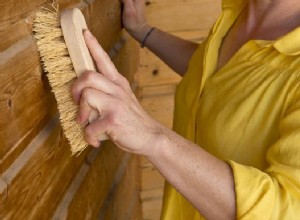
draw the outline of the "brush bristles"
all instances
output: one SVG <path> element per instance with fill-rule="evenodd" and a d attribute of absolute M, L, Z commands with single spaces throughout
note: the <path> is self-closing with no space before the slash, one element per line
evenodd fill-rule
<path fill-rule="evenodd" d="M 53 10 L 43 9 L 43 11 L 37 13 L 34 23 L 34 35 L 37 41 L 38 50 L 39 50 L 44 69 L 47 73 L 47 76 L 57 101 L 61 124 L 65 135 L 71 146 L 72 155 L 81 153 L 88 145 L 84 139 L 84 130 L 76 121 L 76 117 L 78 112 L 78 108 L 73 99 L 71 93 L 71 85 L 77 77 L 64 40 L 60 22 L 60 15 L 58 10 Z"/>

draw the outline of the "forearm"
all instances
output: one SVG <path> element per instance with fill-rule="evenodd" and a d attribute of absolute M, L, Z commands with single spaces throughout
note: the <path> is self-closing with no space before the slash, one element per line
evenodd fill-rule
<path fill-rule="evenodd" d="M 171 131 L 166 131 L 157 141 L 155 146 L 148 158 L 156 167 L 166 179 L 173 186 L 198 209 L 200 213 L 208 219 L 235 219 L 236 217 L 235 195 L 233 175 L 230 166 L 223 161 L 211 155 L 195 144 L 183 138 Z"/>
<path fill-rule="evenodd" d="M 145 46 L 149 49 L 162 60 L 172 69 L 179 74 L 183 76 L 187 69 L 189 61 L 191 57 L 197 48 L 199 44 L 182 39 L 181 39 L 166 32 L 164 32 L 157 28 L 150 34 L 145 43 Z M 151 28 L 150 26 L 145 26 L 137 33 L 132 33 L 132 35 L 135 39 L 141 43 Z"/>

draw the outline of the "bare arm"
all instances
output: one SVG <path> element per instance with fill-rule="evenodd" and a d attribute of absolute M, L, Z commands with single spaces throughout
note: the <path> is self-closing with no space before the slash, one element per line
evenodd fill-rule
<path fill-rule="evenodd" d="M 165 62 L 169 67 L 179 74 L 183 76 L 187 69 L 189 61 L 192 55 L 197 48 L 198 44 L 185 40 L 179 38 L 168 33 L 162 31 L 156 28 L 149 36 L 146 41 L 145 46 L 149 48 L 152 52 Z M 141 43 L 151 28 L 147 23 L 144 12 L 144 0 L 123 0 L 124 5 L 123 18 L 123 23 L 126 29 L 137 41 Z"/>
<path fill-rule="evenodd" d="M 98 69 L 102 74 L 90 71 L 83 74 L 75 83 L 72 88 L 73 95 L 79 106 L 78 122 L 83 125 L 87 124 L 90 110 L 93 108 L 101 112 L 101 117 L 86 127 L 86 139 L 88 143 L 96 147 L 100 144 L 98 137 L 99 134 L 106 133 L 115 144 L 122 149 L 129 152 L 144 155 L 151 161 L 168 181 L 179 191 L 208 219 L 235 219 L 236 214 L 235 201 L 234 181 L 231 169 L 224 161 L 218 159 L 205 151 L 195 144 L 183 138 L 174 132 L 152 119 L 142 108 L 131 90 L 128 82 L 123 76 L 119 74 L 107 55 L 98 43 L 95 38 L 86 32 L 85 35 L 87 44 L 96 62 Z"/>
<path fill-rule="evenodd" d="M 147 158 L 151 161 L 169 183 L 178 191 L 207 219 L 236 219 L 236 209 L 235 192 L 233 174 L 230 166 L 223 161 L 218 159 L 205 151 L 200 147 L 193 143 L 183 138 L 174 132 L 164 127 L 164 131 L 157 140 L 155 147 L 147 154 Z"/>

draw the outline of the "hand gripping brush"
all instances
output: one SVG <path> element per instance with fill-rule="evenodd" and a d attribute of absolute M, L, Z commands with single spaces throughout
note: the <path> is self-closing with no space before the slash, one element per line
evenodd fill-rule
<path fill-rule="evenodd" d="M 86 70 L 92 70 L 96 71 L 93 60 L 85 43 L 82 31 L 88 28 L 83 15 L 78 8 L 64 10 L 60 13 L 58 9 L 54 7 L 52 10 L 44 8 L 43 10 L 37 13 L 33 26 L 34 35 L 37 41 L 38 50 L 39 50 L 44 70 L 46 71 L 49 82 L 56 99 L 60 116 L 60 121 L 65 135 L 69 142 L 71 147 L 72 155 L 81 153 L 88 145 L 84 139 L 84 127 L 76 123 L 76 119 L 78 111 L 78 107 L 72 98 L 71 89 L 72 83 Z M 98 111 L 94 109 L 90 116 L 90 123 L 99 116 Z M 109 138 L 104 134 L 99 137 L 100 142 Z"/>

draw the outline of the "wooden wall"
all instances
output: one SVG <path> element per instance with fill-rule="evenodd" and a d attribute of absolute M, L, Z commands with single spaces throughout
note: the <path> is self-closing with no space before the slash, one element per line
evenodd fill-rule
<path fill-rule="evenodd" d="M 45 75 L 42 71 L 35 41 L 32 35 L 32 23 L 35 13 L 46 4 L 47 0 L 0 0 L 0 117 L 0 219 L 121 219 L 141 219 L 139 196 L 139 170 L 137 158 L 118 149 L 108 140 L 100 150 L 90 149 L 85 151 L 78 157 L 71 157 L 70 148 L 59 124 L 56 103 Z M 77 6 L 83 11 L 90 29 L 93 31 L 107 52 L 112 51 L 113 46 L 123 44 L 118 52 L 110 52 L 113 60 L 120 72 L 126 76 L 132 84 L 137 67 L 138 59 L 138 52 L 136 44 L 121 31 L 121 6 L 119 0 L 59 0 L 60 8 Z"/>
<path fill-rule="evenodd" d="M 178 36 L 192 41 L 201 42 L 207 35 L 209 30 L 220 13 L 221 0 L 146 0 L 146 8 L 148 21 L 151 25 Z M 177 85 L 181 78 L 147 49 L 140 49 L 140 62 L 137 79 L 139 90 L 139 96 L 142 106 L 156 119 L 160 122 L 171 128 L 172 127 L 174 94 Z M 141 195 L 143 211 L 143 219 L 152 220 L 158 220 L 160 216 L 164 184 L 164 180 L 151 163 L 144 158 L 141 158 L 140 168 L 142 171 L 142 182 Z"/>

